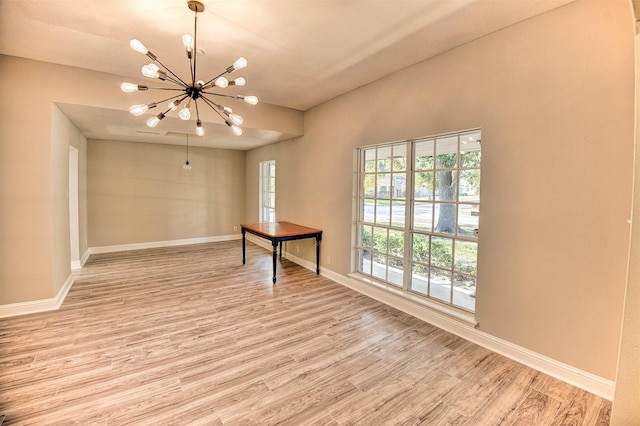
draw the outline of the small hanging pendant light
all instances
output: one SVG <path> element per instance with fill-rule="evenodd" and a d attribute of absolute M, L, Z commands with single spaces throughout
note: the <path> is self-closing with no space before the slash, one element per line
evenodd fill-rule
<path fill-rule="evenodd" d="M 186 135 L 186 161 L 184 165 L 183 166 L 184 169 L 188 171 L 191 171 L 192 167 L 189 162 L 189 141 L 188 132 Z"/>

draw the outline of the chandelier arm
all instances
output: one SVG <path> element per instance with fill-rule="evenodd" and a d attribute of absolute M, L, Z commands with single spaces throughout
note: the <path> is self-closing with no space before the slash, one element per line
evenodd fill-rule
<path fill-rule="evenodd" d="M 197 121 L 200 121 L 199 110 L 197 99 L 194 99 L 194 102 L 196 111 L 196 115 Z"/>
<path fill-rule="evenodd" d="M 249 103 L 253 105 L 257 104 L 258 102 L 257 98 L 255 96 L 239 95 L 228 95 L 216 93 L 206 92 L 203 91 L 202 94 L 204 94 L 222 97 L 229 98 L 233 99 L 237 101 Z M 250 101 L 248 100 L 251 98 L 255 98 Z"/>
<path fill-rule="evenodd" d="M 187 87 L 183 82 L 178 80 L 171 76 L 165 74 L 163 81 L 167 81 L 181 87 Z"/>
<path fill-rule="evenodd" d="M 160 60 L 156 58 L 156 59 L 153 60 L 158 63 L 160 65 L 167 71 L 177 79 L 180 83 L 186 87 L 190 86 L 185 82 L 177 75 L 160 61 Z"/>
<path fill-rule="evenodd" d="M 180 105 L 181 102 L 187 98 L 189 98 L 189 96 L 190 95 L 186 94 L 185 95 L 179 98 L 174 104 L 174 107 L 170 109 L 173 110 L 177 109 L 178 105 Z M 177 98 L 181 95 L 177 95 L 167 99 Z"/>
<path fill-rule="evenodd" d="M 231 128 L 234 133 L 238 136 L 242 135 L 242 130 L 239 125 L 233 122 L 228 118 L 223 115 L 224 114 L 212 105 L 219 106 L 202 95 L 201 97 L 210 108 L 219 115 L 225 124 Z"/>
<path fill-rule="evenodd" d="M 202 86 L 203 90 L 205 88 L 210 88 L 215 86 L 215 83 L 212 83 L 220 77 L 231 73 L 226 70 L 225 71 L 214 77 L 203 84 Z"/>
<path fill-rule="evenodd" d="M 204 94 L 216 96 L 228 98 L 236 100 L 236 95 L 229 95 L 216 93 L 208 92 L 201 92 Z"/>
<path fill-rule="evenodd" d="M 222 107 L 214 102 L 205 97 L 201 95 L 200 98 L 213 110 L 220 115 L 221 118 L 225 119 L 221 113 L 220 114 L 219 109 L 222 109 Z"/>
<path fill-rule="evenodd" d="M 156 101 L 153 103 L 158 104 L 159 104 L 166 101 L 180 97 L 182 95 L 176 95 L 169 97 L 165 99 L 159 100 L 161 101 Z M 189 96 L 185 95 L 180 100 L 180 102 Z"/>
<path fill-rule="evenodd" d="M 184 93 L 186 89 L 182 88 L 175 88 L 157 87 L 148 87 L 147 90 L 158 90 L 175 91 L 179 91 Z"/>
<path fill-rule="evenodd" d="M 209 105 L 213 111 L 214 110 L 225 122 L 226 120 L 226 119 L 218 110 L 214 108 Z"/>

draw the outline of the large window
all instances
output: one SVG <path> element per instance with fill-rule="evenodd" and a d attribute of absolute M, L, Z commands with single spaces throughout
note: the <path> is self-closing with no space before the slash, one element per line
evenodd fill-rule
<path fill-rule="evenodd" d="M 469 311 L 474 311 L 477 264 L 480 202 L 480 131 L 476 130 L 359 149 L 359 177 L 356 257 L 358 272 L 374 279 L 442 303 Z"/>
<path fill-rule="evenodd" d="M 275 222 L 275 166 L 275 160 L 266 161 L 260 162 L 260 198 L 259 203 L 260 207 L 259 218 L 260 222 Z"/>

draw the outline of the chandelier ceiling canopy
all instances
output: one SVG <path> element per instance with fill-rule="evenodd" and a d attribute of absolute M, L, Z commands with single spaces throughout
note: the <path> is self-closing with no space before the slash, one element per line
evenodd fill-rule
<path fill-rule="evenodd" d="M 137 39 L 131 39 L 130 44 L 132 49 L 150 58 L 152 62 L 142 67 L 142 74 L 147 77 L 170 83 L 177 87 L 170 86 L 164 87 L 153 87 L 126 82 L 121 85 L 122 91 L 127 92 L 154 90 L 174 91 L 178 93 L 164 99 L 146 104 L 139 104 L 131 106 L 130 113 L 139 116 L 162 103 L 170 101 L 165 110 L 147 120 L 147 126 L 154 127 L 169 113 L 177 109 L 181 105 L 185 105 L 178 111 L 178 116 L 183 120 L 190 120 L 192 116 L 192 106 L 195 111 L 196 119 L 196 133 L 201 137 L 205 133 L 202 124 L 199 107 L 203 103 L 217 113 L 238 137 L 242 132 L 241 126 L 243 122 L 243 118 L 233 112 L 232 108 L 213 102 L 212 97 L 219 97 L 228 98 L 254 105 L 258 103 L 258 99 L 254 96 L 232 95 L 214 92 L 232 86 L 241 86 L 245 85 L 245 79 L 240 77 L 230 81 L 226 76 L 247 66 L 247 60 L 241 57 L 223 71 L 206 81 L 197 79 L 197 14 L 205 10 L 205 5 L 198 1 L 187 1 L 188 8 L 194 12 L 194 28 L 193 35 L 185 34 L 182 38 L 190 68 L 190 76 L 186 80 L 180 77 L 166 66 Z"/>

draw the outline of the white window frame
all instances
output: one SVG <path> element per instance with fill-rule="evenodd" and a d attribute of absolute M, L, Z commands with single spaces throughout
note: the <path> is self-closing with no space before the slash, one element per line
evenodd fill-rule
<path fill-rule="evenodd" d="M 421 264 L 413 256 L 414 237 L 431 240 L 452 240 L 454 260 L 458 242 L 475 244 L 477 252 L 480 200 L 471 201 L 461 200 L 460 189 L 457 190 L 455 200 L 443 202 L 455 206 L 456 228 L 458 224 L 461 206 L 467 209 L 472 206 L 472 215 L 477 216 L 478 224 L 471 226 L 472 234 L 459 232 L 459 227 L 451 233 L 441 233 L 434 229 L 426 230 L 414 225 L 414 210 L 417 203 L 426 204 L 415 192 L 416 173 L 423 173 L 425 169 L 417 169 L 415 146 L 430 139 L 457 138 L 458 164 L 450 168 L 455 176 L 468 170 L 477 170 L 479 179 L 480 165 L 469 167 L 463 166 L 461 159 L 470 142 L 480 144 L 481 129 L 463 131 L 392 143 L 361 147 L 357 149 L 355 192 L 356 196 L 356 222 L 354 252 L 354 274 L 363 278 L 368 282 L 378 283 L 413 298 L 423 298 L 429 304 L 433 301 L 449 308 L 470 313 L 475 313 L 475 300 L 462 302 L 456 282 L 458 278 L 472 280 L 477 289 L 477 271 L 470 273 L 457 271 L 453 260 L 451 268 L 444 268 L 432 263 L 430 258 L 423 263 L 423 267 L 451 275 L 450 288 L 450 298 L 446 300 L 432 292 L 430 277 L 426 290 L 419 290 L 413 280 L 417 279 L 413 272 L 413 266 Z M 405 152 L 406 167 L 396 160 L 395 148 Z M 377 184 L 380 179 L 394 184 L 401 182 L 404 187 L 398 188 Z M 394 218 L 392 211 L 404 208 L 404 221 L 399 217 Z M 436 205 L 443 205 L 442 201 L 432 197 L 431 201 L 433 213 Z M 392 234 L 396 236 L 403 235 L 404 240 L 393 243 Z M 430 173 L 436 174 L 442 168 L 434 165 Z M 371 160 L 375 154 L 375 169 L 372 171 Z M 368 155 L 369 167 L 365 166 L 365 155 Z M 383 214 L 381 221 L 377 212 L 382 208 Z M 379 247 L 379 241 L 383 241 L 386 232 L 386 242 Z M 387 207 L 389 218 L 387 223 L 385 216 Z M 371 181 L 375 182 L 372 190 Z M 475 298 L 475 293 L 468 297 Z M 478 145 L 475 150 L 479 152 Z"/>
<path fill-rule="evenodd" d="M 276 178 L 276 164 L 275 160 L 267 160 L 259 163 L 259 222 L 276 222 L 276 210 L 275 202 L 276 190 L 275 186 Z"/>

